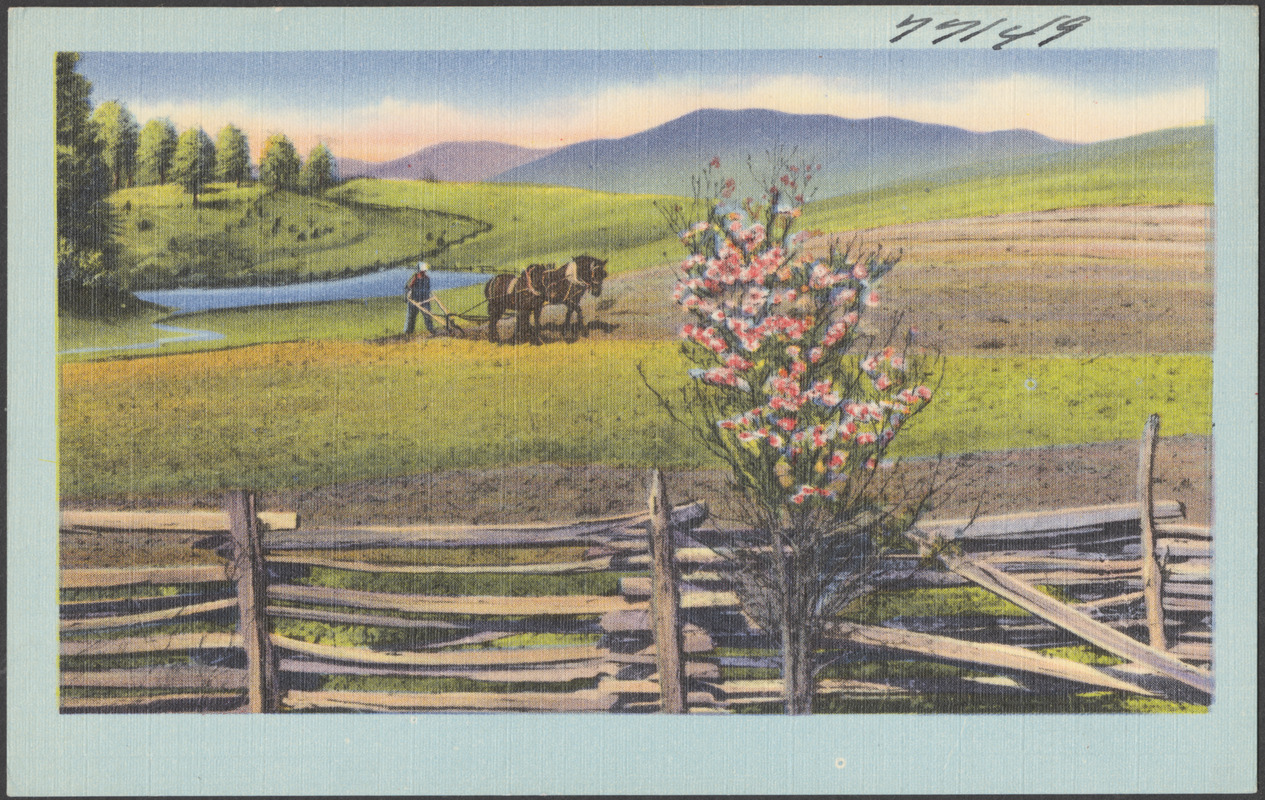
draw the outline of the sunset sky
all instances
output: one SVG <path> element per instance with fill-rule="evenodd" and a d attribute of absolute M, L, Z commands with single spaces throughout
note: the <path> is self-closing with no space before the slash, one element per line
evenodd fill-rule
<path fill-rule="evenodd" d="M 796 113 L 821 113 L 856 118 L 891 116 L 982 131 L 1026 128 L 1060 140 L 1083 143 L 1209 121 L 1209 87 L 1216 69 L 1212 51 L 1162 50 L 873 50 L 681 51 L 506 51 L 187 53 L 84 53 L 79 69 L 93 84 L 92 102 L 121 100 L 142 124 L 155 117 L 167 117 L 180 129 L 199 124 L 213 137 L 224 124 L 235 123 L 247 133 L 256 156 L 270 133 L 286 133 L 303 154 L 321 140 L 337 155 L 374 161 L 389 160 L 446 140 L 491 140 L 531 147 L 554 147 L 594 138 L 616 138 L 639 132 L 700 108 L 765 108 Z"/>

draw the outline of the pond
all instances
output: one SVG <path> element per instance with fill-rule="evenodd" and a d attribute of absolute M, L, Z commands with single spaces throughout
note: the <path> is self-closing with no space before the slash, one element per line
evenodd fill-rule
<path fill-rule="evenodd" d="M 415 267 L 408 266 L 384 270 L 353 277 L 278 286 L 255 286 L 220 288 L 182 288 L 135 292 L 136 296 L 145 301 L 172 308 L 180 313 L 186 313 L 261 305 L 329 301 L 400 296 Z M 432 270 L 430 274 L 432 291 L 456 288 L 485 282 L 492 276 L 470 272 L 451 272 Z"/>
<path fill-rule="evenodd" d="M 145 301 L 168 307 L 179 314 L 262 305 L 330 301 L 398 296 L 402 298 L 405 285 L 415 269 L 410 266 L 389 269 L 348 278 L 275 286 L 215 288 L 182 288 L 135 292 L 136 296 Z M 153 341 L 133 344 L 84 348 L 62 351 L 58 354 L 156 349 L 169 344 L 219 340 L 225 337 L 216 331 L 181 328 L 156 322 L 152 327 L 158 331 L 181 335 L 160 337 Z M 470 272 L 454 272 L 430 270 L 432 292 L 483 283 L 490 279 L 489 275 Z"/>

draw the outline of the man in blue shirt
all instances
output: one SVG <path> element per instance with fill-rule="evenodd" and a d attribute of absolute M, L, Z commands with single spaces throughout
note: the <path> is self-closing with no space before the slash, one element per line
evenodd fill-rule
<path fill-rule="evenodd" d="M 428 263 L 424 262 L 419 262 L 417 270 L 406 285 L 407 319 L 405 334 L 410 334 L 414 333 L 417 316 L 423 308 L 426 312 L 423 316 L 428 332 L 433 336 L 436 332 L 430 310 L 431 287 L 428 271 Z"/>

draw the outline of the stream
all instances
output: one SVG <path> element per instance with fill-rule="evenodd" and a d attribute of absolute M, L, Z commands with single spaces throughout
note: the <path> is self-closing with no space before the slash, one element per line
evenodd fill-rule
<path fill-rule="evenodd" d="M 316 302 L 400 296 L 415 267 L 407 266 L 352 277 L 277 286 L 257 286 L 214 288 L 182 288 L 134 292 L 137 297 L 148 302 L 172 308 L 174 316 L 206 311 L 264 305 Z M 215 331 L 184 328 L 160 322 L 152 325 L 156 331 L 180 335 L 161 337 L 151 342 L 64 350 L 57 354 L 68 354 L 146 349 L 156 349 L 168 344 L 219 340 L 225 335 Z M 478 284 L 490 279 L 488 275 L 470 272 L 451 272 L 430 270 L 432 292 Z"/>

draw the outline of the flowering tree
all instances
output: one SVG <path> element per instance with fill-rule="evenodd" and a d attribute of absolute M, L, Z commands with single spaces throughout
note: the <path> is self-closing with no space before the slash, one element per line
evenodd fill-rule
<path fill-rule="evenodd" d="M 721 164 L 715 158 L 695 185 L 715 190 L 704 218 L 686 226 L 679 235 L 688 252 L 672 297 L 694 318 L 681 329 L 682 351 L 693 366 L 680 410 L 656 392 L 671 417 L 688 425 L 698 440 L 731 468 L 733 485 L 751 528 L 715 545 L 736 563 L 736 584 L 745 609 L 767 632 L 780 634 L 786 713 L 810 713 L 823 626 L 847 604 L 868 592 L 879 555 L 908 529 L 932 495 L 936 477 L 918 487 L 908 486 L 898 465 L 884 463 L 885 452 L 909 420 L 925 408 L 933 395 L 930 378 L 938 363 L 917 353 L 908 334 L 896 345 L 895 328 L 884 338 L 863 332 L 862 319 L 879 304 L 878 282 L 900 259 L 879 250 L 862 253 L 832 245 L 824 258 L 808 258 L 797 249 L 803 234 L 793 233 L 814 168 L 778 157 L 763 199 L 733 202 L 734 181 L 714 177 Z"/>

